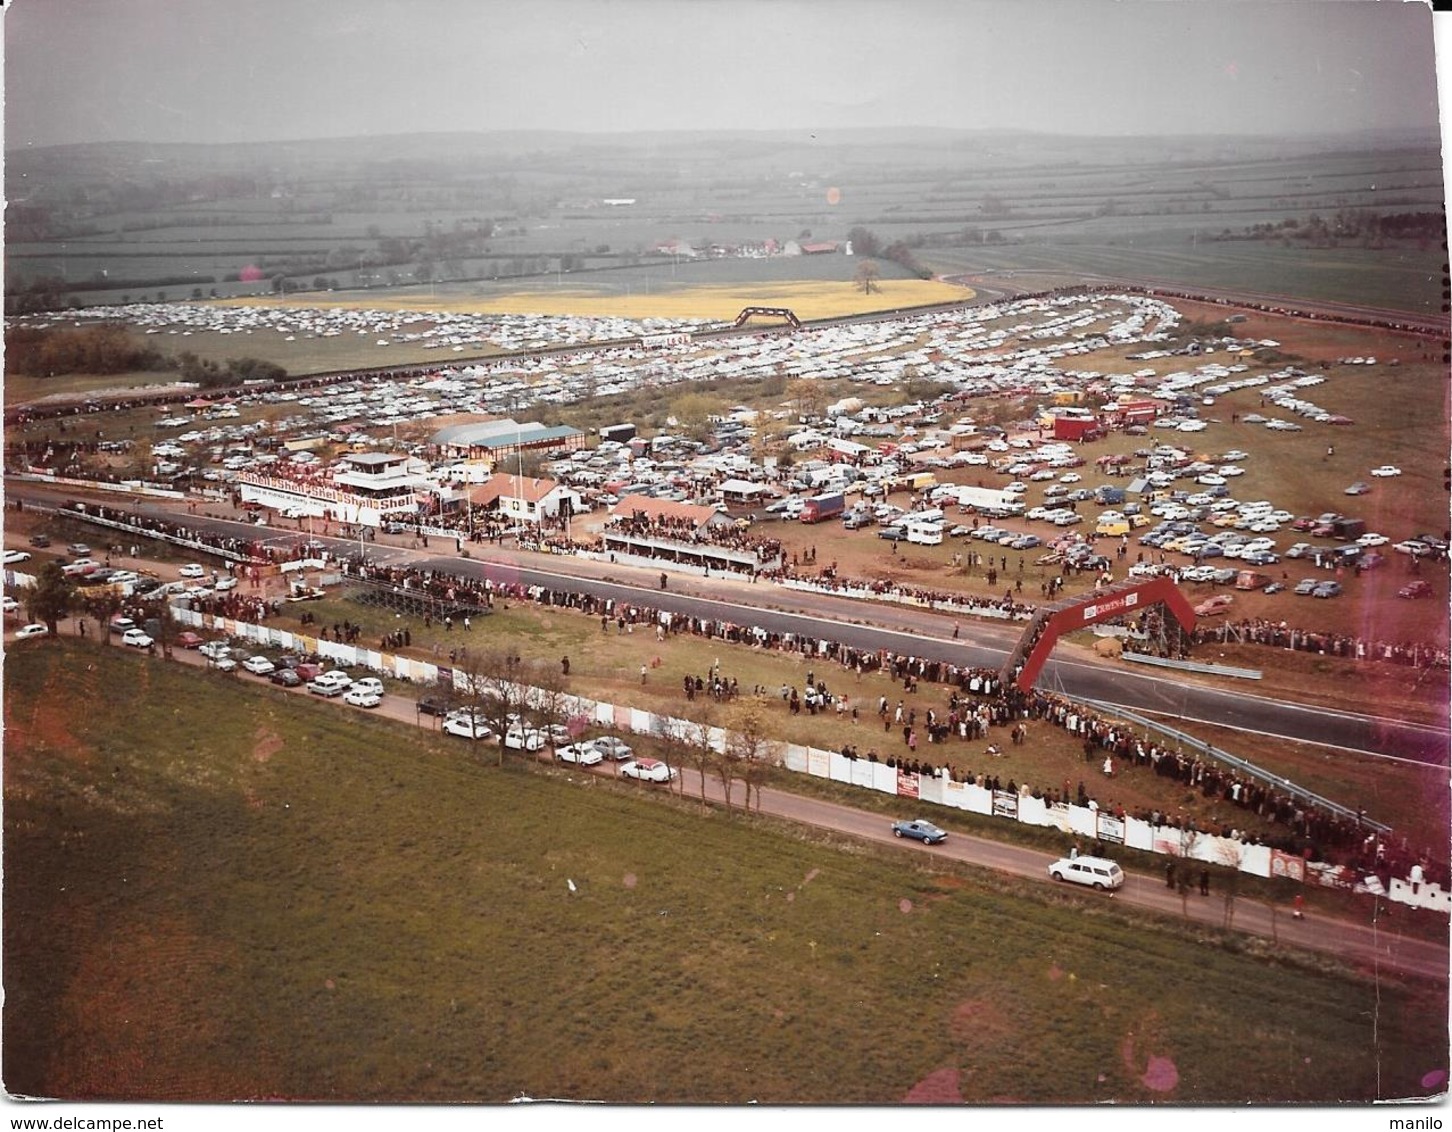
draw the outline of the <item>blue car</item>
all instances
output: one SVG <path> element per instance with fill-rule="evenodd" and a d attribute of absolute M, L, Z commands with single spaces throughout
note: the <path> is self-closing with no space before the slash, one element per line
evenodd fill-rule
<path fill-rule="evenodd" d="M 892 833 L 899 838 L 908 837 L 916 839 L 928 844 L 937 844 L 946 840 L 947 832 L 925 820 L 920 819 L 902 820 L 892 823 Z"/>
<path fill-rule="evenodd" d="M 1316 598 L 1333 598 L 1340 595 L 1342 591 L 1342 587 L 1338 582 L 1332 581 L 1322 581 L 1312 590 L 1311 595 Z"/>

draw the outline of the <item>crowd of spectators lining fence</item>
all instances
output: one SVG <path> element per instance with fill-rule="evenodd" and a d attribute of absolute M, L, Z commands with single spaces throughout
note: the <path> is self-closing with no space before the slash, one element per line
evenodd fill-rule
<path fill-rule="evenodd" d="M 681 633 L 795 653 L 858 673 L 884 672 L 912 695 L 921 681 L 952 687 L 946 715 L 927 708 L 922 716 L 928 744 L 982 740 L 990 729 L 1025 719 L 1043 719 L 1083 738 L 1085 761 L 1093 768 L 1100 752 L 1176 780 L 1285 828 L 1284 836 L 1265 839 L 1273 847 L 1370 871 L 1403 869 L 1419 859 L 1434 881 L 1443 866 L 1429 854 L 1414 854 L 1405 842 L 1367 832 L 1358 822 L 1335 816 L 1257 779 L 1233 772 L 1200 755 L 1189 755 L 1146 739 L 1138 739 L 1126 725 L 1099 717 L 1064 698 L 1002 684 L 996 672 L 880 650 L 863 650 L 825 639 L 771 631 L 717 619 L 683 616 L 577 591 L 464 578 L 446 573 L 343 559 L 338 565 L 344 575 L 492 609 L 496 596 L 578 611 L 601 619 L 602 632 L 653 625 L 661 635 Z M 184 539 L 241 555 L 256 545 L 242 540 L 215 538 L 181 524 L 89 504 L 82 516 L 101 518 L 139 532 Z M 240 590 L 189 598 L 191 608 L 210 614 L 260 622 L 279 613 L 279 603 Z M 884 762 L 920 773 L 941 770 L 954 778 L 986 784 L 993 777 L 940 768 L 916 759 L 916 709 L 910 709 L 903 737 L 912 759 L 888 753 Z M 1082 784 L 1071 794 L 1067 778 L 1062 789 L 1012 786 L 1053 802 L 1092 801 Z M 1156 824 L 1195 830 L 1191 819 L 1143 810 L 1133 815 Z M 885 700 L 878 703 L 886 734 L 903 718 L 896 713 L 889 717 Z M 823 681 L 815 683 L 813 709 L 830 704 Z M 258 548 L 287 556 L 306 548 Z M 1251 838 L 1227 825 L 1213 833 Z M 1344 655 L 1379 655 L 1349 646 Z M 972 693 L 979 702 L 959 701 L 959 693 Z M 1277 634 L 1268 633 L 1263 643 L 1278 644 Z M 1122 806 L 1110 806 L 1117 816 L 1126 816 Z M 857 758 L 855 745 L 841 753 Z M 713 673 L 713 687 L 720 687 L 719 673 Z M 864 757 L 878 759 L 875 748 Z"/>
<path fill-rule="evenodd" d="M 1452 655 L 1446 647 L 1410 641 L 1387 641 L 1299 628 L 1263 619 L 1197 625 L 1191 639 L 1198 644 L 1238 643 L 1316 653 L 1355 661 L 1378 661 L 1422 668 L 1452 666 Z M 277 564 L 316 556 L 322 548 L 305 540 L 279 546 L 241 538 L 219 535 L 169 520 L 103 505 L 71 503 L 64 508 L 82 518 L 93 518 L 143 534 L 190 542 L 234 559 Z M 936 610 L 969 614 L 977 612 L 1019 620 L 1032 619 L 1040 608 L 1015 600 L 1010 592 L 998 599 L 877 580 L 849 579 L 834 575 L 829 577 L 817 576 L 808 583 L 813 590 L 829 593 L 864 594 L 927 606 Z M 468 579 L 444 575 L 446 587 L 473 585 Z"/>
<path fill-rule="evenodd" d="M 1404 840 L 1382 836 L 1254 777 L 1226 768 L 1202 753 L 1186 753 L 1149 738 L 1138 738 L 1127 724 L 1094 714 L 1067 698 L 1036 690 L 1023 691 L 1001 681 L 996 671 L 879 650 L 864 650 L 826 639 L 772 631 L 718 619 L 687 616 L 571 590 L 490 580 L 474 581 L 435 571 L 344 561 L 343 574 L 453 600 L 472 599 L 491 609 L 496 600 L 525 601 L 600 618 L 601 633 L 653 630 L 661 637 L 684 634 L 797 654 L 815 663 L 832 662 L 850 674 L 881 673 L 902 684 L 906 698 L 915 694 L 920 682 L 949 687 L 948 709 L 889 706 L 884 697 L 876 708 L 895 753 L 897 728 L 904 725 L 902 753 L 879 754 L 875 746 L 859 756 L 854 746 L 842 748 L 848 757 L 863 757 L 922 773 L 942 772 L 957 780 L 985 783 L 996 775 L 965 772 L 918 757 L 916 739 L 920 722 L 928 746 L 981 742 L 993 728 L 1007 728 L 1018 742 L 1017 724 L 1030 718 L 1057 725 L 1081 740 L 1090 777 L 1099 775 L 1105 756 L 1124 767 L 1144 768 L 1282 828 L 1280 836 L 1260 837 L 1229 824 L 1199 831 L 1268 844 L 1275 848 L 1370 871 L 1407 866 L 1417 860 L 1434 871 L 1442 867 L 1427 854 L 1414 853 Z M 1082 781 L 1073 790 L 1067 777 L 1061 787 L 1032 787 L 1015 783 L 1008 788 L 1055 802 L 1087 804 L 1094 800 Z M 685 696 L 693 699 L 697 688 L 730 698 L 738 684 L 714 668 L 709 679 L 685 677 Z M 1142 809 L 1131 816 L 1191 833 L 1198 831 L 1192 818 Z M 808 678 L 813 713 L 851 698 L 831 696 L 823 681 Z M 805 701 L 793 688 L 782 697 L 788 712 Z M 1128 816 L 1123 806 L 1111 802 L 1107 808 L 1120 817 Z"/>

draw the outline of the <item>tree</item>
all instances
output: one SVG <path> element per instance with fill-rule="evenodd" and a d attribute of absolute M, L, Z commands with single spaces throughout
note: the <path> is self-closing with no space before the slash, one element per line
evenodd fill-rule
<path fill-rule="evenodd" d="M 520 715 L 522 696 L 515 678 L 523 666 L 520 657 L 507 650 L 488 650 L 480 653 L 465 652 L 454 663 L 454 692 L 459 712 L 468 714 L 471 721 L 486 723 L 497 736 L 499 765 L 503 765 L 505 750 L 505 735 L 513 721 L 510 717 Z"/>
<path fill-rule="evenodd" d="M 120 612 L 124 605 L 124 598 L 118 589 L 112 586 L 103 586 L 97 591 L 86 596 L 82 601 L 84 607 L 97 622 L 99 635 L 103 644 L 110 644 L 110 623 Z"/>
<path fill-rule="evenodd" d="M 164 659 L 171 659 L 173 646 L 177 633 L 177 623 L 169 596 L 165 595 L 154 601 L 146 603 L 156 622 L 155 640 L 160 645 Z"/>
<path fill-rule="evenodd" d="M 75 604 L 76 596 L 75 586 L 58 563 L 52 561 L 43 566 L 37 576 L 36 583 L 26 591 L 25 605 L 31 618 L 46 625 L 51 635 L 58 634 L 58 622 L 68 615 Z"/>
<path fill-rule="evenodd" d="M 684 763 L 688 736 L 691 725 L 686 721 L 674 717 L 656 716 L 658 727 L 656 731 L 661 757 L 671 775 L 671 781 L 677 782 L 680 793 L 684 797 L 684 776 L 676 769 Z"/>
<path fill-rule="evenodd" d="M 701 802 L 703 810 L 707 806 L 706 781 L 716 759 L 716 751 L 712 741 L 717 719 L 717 706 L 714 700 L 705 698 L 689 702 L 679 723 L 679 732 L 683 758 L 699 773 Z"/>
<path fill-rule="evenodd" d="M 528 686 L 525 698 L 527 702 L 526 720 L 546 732 L 552 753 L 556 746 L 553 729 L 557 725 L 564 725 L 573 698 L 567 692 L 567 678 L 558 666 L 541 661 L 530 661 L 522 678 Z"/>
<path fill-rule="evenodd" d="M 862 290 L 865 295 L 880 291 L 878 284 L 880 276 L 880 270 L 876 261 L 872 259 L 862 259 L 858 264 L 854 279 L 854 285 Z"/>
<path fill-rule="evenodd" d="M 851 245 L 854 254 L 870 257 L 878 255 L 882 247 L 881 241 L 869 230 L 861 226 L 855 226 L 849 232 L 847 238 Z"/>
<path fill-rule="evenodd" d="M 761 787 L 775 761 L 775 743 L 769 738 L 767 716 L 761 701 L 753 699 L 738 702 L 731 711 L 728 723 L 730 729 L 726 747 L 731 758 L 733 769 L 745 785 L 745 810 L 750 813 L 752 796 L 754 791 L 758 812 L 761 804 Z"/>
<path fill-rule="evenodd" d="M 506 749 L 505 736 L 512 726 L 524 727 L 524 713 L 527 707 L 525 680 L 530 671 L 520 656 L 508 649 L 495 649 L 464 656 L 457 669 L 465 674 L 468 684 L 463 691 L 466 709 L 485 720 L 497 734 L 500 766 L 503 764 Z"/>
<path fill-rule="evenodd" d="M 678 430 L 693 440 L 703 440 L 711 429 L 710 417 L 720 411 L 721 407 L 719 400 L 703 393 L 695 392 L 685 394 L 675 398 L 671 403 L 671 416 L 675 419 Z"/>
<path fill-rule="evenodd" d="M 809 378 L 801 378 L 792 381 L 787 388 L 787 395 L 794 402 L 798 417 L 804 420 L 815 418 L 820 413 L 823 390 L 821 384 L 816 380 Z"/>

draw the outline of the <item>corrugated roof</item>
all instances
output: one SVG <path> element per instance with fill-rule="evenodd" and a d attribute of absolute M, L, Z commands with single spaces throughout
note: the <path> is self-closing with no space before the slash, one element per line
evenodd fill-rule
<path fill-rule="evenodd" d="M 559 440 L 585 435 L 578 430 L 567 426 L 545 426 L 537 422 L 521 423 L 508 419 L 447 426 L 435 433 L 430 440 L 431 445 L 459 447 L 493 447 L 511 444 L 533 444 L 551 440 Z"/>

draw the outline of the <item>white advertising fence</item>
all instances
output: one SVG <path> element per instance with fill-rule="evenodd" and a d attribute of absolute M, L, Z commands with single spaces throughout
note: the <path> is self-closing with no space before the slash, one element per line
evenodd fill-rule
<path fill-rule="evenodd" d="M 1128 815 L 1121 816 L 1089 805 L 1052 803 L 1029 793 L 996 790 L 952 778 L 945 770 L 921 774 L 863 758 L 850 758 L 838 752 L 795 744 L 779 744 L 778 759 L 784 769 L 915 801 L 1061 831 L 1068 838 L 1079 838 L 1229 868 L 1261 877 L 1282 877 L 1305 883 L 1377 894 L 1394 901 L 1452 914 L 1452 893 L 1416 878 L 1393 878 L 1385 889 L 1375 876 L 1363 878 L 1352 870 L 1304 860 L 1299 855 L 1226 837 L 1153 824 Z M 288 650 L 316 653 L 342 666 L 362 667 L 417 684 L 446 684 L 463 687 L 466 677 L 453 668 L 298 633 L 175 608 L 177 622 Z M 558 702 L 563 716 L 624 732 L 658 737 L 691 734 L 695 725 L 687 720 L 568 695 Z M 527 702 L 540 703 L 547 694 L 538 688 L 517 688 Z M 712 727 L 710 738 L 714 750 L 725 749 L 726 731 Z"/>

